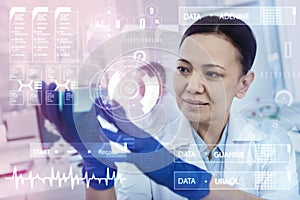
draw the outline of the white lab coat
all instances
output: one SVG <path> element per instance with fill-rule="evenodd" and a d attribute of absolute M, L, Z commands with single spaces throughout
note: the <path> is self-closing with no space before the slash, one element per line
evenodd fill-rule
<path fill-rule="evenodd" d="M 233 151 L 236 149 L 246 155 L 246 159 L 237 164 L 237 159 L 225 158 L 224 173 L 224 179 L 233 177 L 238 180 L 237 184 L 232 183 L 232 187 L 237 188 L 265 199 L 284 199 L 295 200 L 300 198 L 297 194 L 298 190 L 296 168 L 295 155 L 291 147 L 289 156 L 284 152 L 279 154 L 276 161 L 284 160 L 288 160 L 288 163 L 270 165 L 266 160 L 258 164 L 254 162 L 255 149 L 257 145 L 266 144 L 287 144 L 292 145 L 286 132 L 276 125 L 276 130 L 271 129 L 268 122 L 260 127 L 251 121 L 241 116 L 234 117 L 230 116 L 228 127 L 228 136 L 226 144 L 226 152 Z M 127 199 L 134 200 L 178 200 L 186 199 L 176 194 L 164 186 L 157 184 L 139 171 L 133 164 L 122 163 L 118 165 L 119 175 L 126 179 L 122 184 L 118 183 L 116 184 L 117 199 L 123 200 Z M 195 150 L 195 141 L 192 132 L 191 126 L 188 120 L 184 117 L 182 117 L 176 136 L 173 137 L 173 141 L 167 141 L 160 137 L 161 143 L 168 149 L 172 151 L 178 147 L 188 145 L 187 149 L 196 152 L 197 159 L 182 158 L 182 159 L 203 169 L 207 169 L 202 159 L 199 151 Z M 271 182 L 268 183 L 272 177 L 267 177 L 275 171 L 281 171 L 289 175 L 273 177 L 277 184 L 276 188 L 281 187 L 285 190 L 264 190 Z M 261 180 L 257 179 L 257 171 L 265 174 Z M 170 138 L 167 133 L 166 138 Z M 290 159 L 285 158 L 290 156 Z"/>

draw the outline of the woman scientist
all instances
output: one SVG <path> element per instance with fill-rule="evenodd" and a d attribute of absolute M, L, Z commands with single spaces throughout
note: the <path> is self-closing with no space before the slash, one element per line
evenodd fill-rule
<path fill-rule="evenodd" d="M 256 54 L 256 42 L 251 30 L 244 22 L 238 19 L 224 19 L 214 16 L 208 16 L 197 21 L 187 29 L 182 39 L 179 50 L 179 56 L 174 77 L 174 88 L 178 106 L 183 114 L 177 133 L 171 145 L 163 146 L 145 132 L 127 121 L 119 120 L 113 116 L 125 115 L 122 109 L 108 110 L 101 108 L 97 111 L 102 117 L 117 127 L 118 131 L 112 131 L 101 127 L 108 139 L 122 143 L 126 137 L 135 139 L 135 147 L 127 147 L 135 155 L 142 154 L 154 163 L 158 163 L 162 160 L 175 161 L 151 172 L 142 157 L 128 159 L 133 163 L 146 175 L 139 175 L 145 180 L 149 177 L 152 181 L 150 185 L 143 181 L 138 181 L 138 185 L 127 181 L 127 185 L 121 185 L 117 193 L 118 199 L 224 199 L 296 199 L 297 188 L 295 158 L 292 150 L 288 151 L 281 147 L 291 147 L 287 134 L 279 129 L 265 132 L 251 121 L 242 117 L 230 113 L 230 108 L 234 97 L 243 98 L 254 79 L 254 73 L 250 70 Z M 87 199 L 116 199 L 113 183 L 107 185 L 91 182 L 87 192 Z M 105 177 L 106 166 L 92 158 L 86 158 L 83 172 Z M 63 108 L 62 112 L 58 113 L 48 106 L 44 113 L 53 123 L 61 115 L 67 118 L 72 115 L 69 108 Z M 79 142 L 78 138 L 74 137 L 75 130 L 67 128 L 60 128 L 60 132 L 68 142 Z M 84 148 L 75 145 L 76 149 L 83 154 Z M 167 150 L 173 150 L 174 155 Z M 112 174 L 114 169 L 110 168 Z M 54 87 L 50 84 L 50 89 Z"/>

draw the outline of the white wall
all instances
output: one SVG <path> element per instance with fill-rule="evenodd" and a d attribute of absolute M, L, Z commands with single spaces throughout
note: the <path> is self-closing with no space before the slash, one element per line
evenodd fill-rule
<path fill-rule="evenodd" d="M 300 87 L 299 89 L 300 81 L 300 58 L 299 54 L 300 50 L 300 42 L 299 38 L 300 32 L 300 24 L 299 26 L 300 20 L 300 1 L 296 0 L 276 0 L 276 6 L 296 6 L 296 25 L 282 26 L 278 26 L 280 36 L 281 54 L 282 55 L 283 67 L 286 77 L 285 79 L 286 89 L 290 91 L 293 96 L 295 102 L 300 103 Z M 290 41 L 291 45 L 291 57 L 285 57 L 285 43 Z M 288 74 L 293 72 L 297 74 L 295 76 L 291 75 L 293 77 L 288 77 Z"/>

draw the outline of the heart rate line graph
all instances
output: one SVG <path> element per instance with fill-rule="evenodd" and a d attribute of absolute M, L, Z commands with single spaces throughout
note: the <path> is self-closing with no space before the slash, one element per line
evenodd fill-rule
<path fill-rule="evenodd" d="M 114 171 L 110 177 L 109 172 L 109 168 L 106 169 L 106 177 L 97 177 L 93 174 L 89 177 L 87 172 L 82 176 L 73 172 L 73 168 L 71 166 L 69 169 L 68 173 L 62 173 L 59 171 L 55 172 L 54 167 L 51 167 L 50 174 L 50 176 L 45 176 L 43 177 L 38 174 L 34 175 L 32 171 L 29 171 L 28 176 L 23 178 L 23 174 L 18 174 L 18 172 L 17 167 L 14 167 L 13 173 L 11 177 L 6 177 L 5 180 L 11 181 L 15 181 L 15 189 L 18 190 L 20 186 L 25 184 L 25 182 L 29 182 L 30 184 L 30 188 L 33 189 L 35 185 L 36 182 L 40 182 L 44 185 L 48 183 L 50 187 L 53 187 L 54 183 L 58 183 L 58 187 L 62 187 L 62 184 L 67 182 L 70 181 L 70 185 L 72 190 L 74 190 L 75 186 L 78 185 L 85 180 L 86 182 L 86 187 L 89 188 L 90 184 L 90 182 L 94 180 L 98 181 L 99 184 L 103 182 L 104 182 L 107 186 L 109 181 L 115 180 L 116 181 L 120 181 L 121 184 L 122 182 L 127 179 L 122 177 L 121 176 L 117 177 L 115 172 Z"/>

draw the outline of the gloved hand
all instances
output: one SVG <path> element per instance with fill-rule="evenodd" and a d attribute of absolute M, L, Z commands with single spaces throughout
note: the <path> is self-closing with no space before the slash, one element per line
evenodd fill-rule
<path fill-rule="evenodd" d="M 114 124 L 118 131 L 114 131 L 106 129 L 102 129 L 109 140 L 123 144 L 126 142 L 128 148 L 132 153 L 127 155 L 127 162 L 133 163 L 150 178 L 156 182 L 167 187 L 176 193 L 189 199 L 200 199 L 208 195 L 209 191 L 209 185 L 212 175 L 209 173 L 191 164 L 186 163 L 179 158 L 178 158 L 171 153 L 149 134 L 139 128 L 127 119 L 126 114 L 123 108 L 115 102 L 113 102 L 113 106 L 105 105 L 98 98 L 98 104 L 102 106 L 96 107 L 96 112 L 103 118 L 110 123 Z M 102 108 L 106 106 L 106 110 Z"/>
<path fill-rule="evenodd" d="M 83 158 L 84 162 L 82 171 L 83 177 L 86 177 L 85 182 L 94 189 L 99 190 L 104 190 L 114 186 L 114 179 L 112 178 L 107 181 L 102 181 L 99 183 L 97 179 L 92 179 L 93 175 L 97 178 L 106 178 L 108 173 L 110 177 L 116 176 L 116 168 L 113 163 L 108 164 L 110 167 L 103 163 L 90 152 L 98 152 L 94 149 L 105 148 L 109 148 L 108 141 L 104 136 L 100 125 L 97 120 L 94 106 L 89 112 L 73 114 L 73 93 L 70 91 L 63 92 L 63 104 L 60 110 L 59 105 L 59 92 L 55 91 L 56 87 L 56 84 L 52 83 L 48 87 L 43 81 L 42 89 L 39 93 L 39 99 L 41 106 L 41 110 L 46 119 L 53 123 L 63 138 L 74 147 Z"/>

